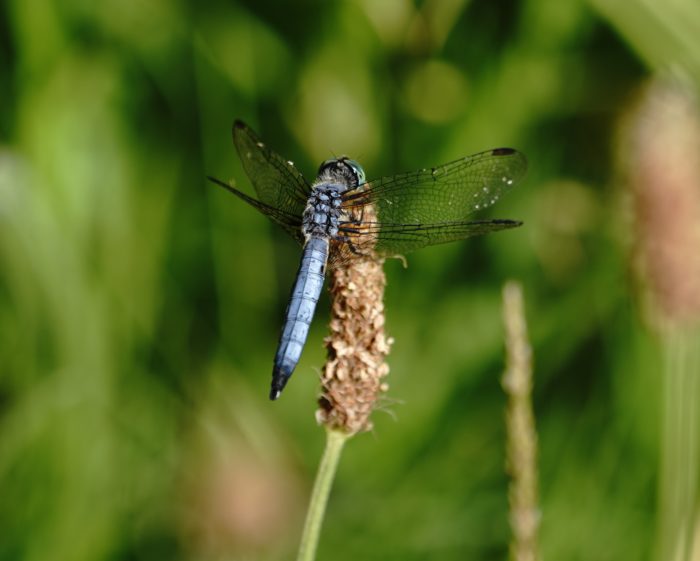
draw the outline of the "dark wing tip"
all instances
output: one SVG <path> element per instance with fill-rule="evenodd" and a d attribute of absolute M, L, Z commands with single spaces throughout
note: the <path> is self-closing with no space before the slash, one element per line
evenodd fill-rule
<path fill-rule="evenodd" d="M 528 166 L 528 162 L 526 156 L 522 153 L 515 149 L 506 147 L 499 148 L 491 149 L 491 155 L 497 157 L 512 157 L 513 161 L 518 163 L 511 164 L 513 165 L 511 180 L 518 181 L 524 176 Z"/>
<path fill-rule="evenodd" d="M 517 228 L 519 228 L 524 224 L 522 220 L 494 220 L 494 222 L 496 222 L 501 225 L 504 229 Z"/>
<path fill-rule="evenodd" d="M 523 222 L 518 220 L 502 219 L 494 219 L 489 221 L 489 222 L 505 226 L 506 227 L 513 228 L 518 227 L 523 225 Z"/>
<path fill-rule="evenodd" d="M 247 124 L 242 121 L 243 120 L 236 119 L 233 124 L 232 129 L 232 135 L 235 141 L 237 136 L 240 136 L 241 134 L 248 133 L 250 136 L 251 130 Z"/>

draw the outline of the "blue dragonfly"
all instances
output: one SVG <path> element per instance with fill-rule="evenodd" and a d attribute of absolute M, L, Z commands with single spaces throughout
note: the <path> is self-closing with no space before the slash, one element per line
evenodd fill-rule
<path fill-rule="evenodd" d="M 233 141 L 246 172 L 257 194 L 257 199 L 214 177 L 207 177 L 255 208 L 280 226 L 303 246 L 301 262 L 291 294 L 273 366 L 270 400 L 277 400 L 299 361 L 328 268 L 340 266 L 361 255 L 384 257 L 399 256 L 419 248 L 520 226 L 522 222 L 511 220 L 469 220 L 472 214 L 492 205 L 524 176 L 527 165 L 525 155 L 511 148 L 497 148 L 462 158 L 439 166 L 366 181 L 364 170 L 357 162 L 344 156 L 327 160 L 320 165 L 315 182 L 309 183 L 292 163 L 271 150 L 246 123 L 236 120 L 233 126 Z"/>

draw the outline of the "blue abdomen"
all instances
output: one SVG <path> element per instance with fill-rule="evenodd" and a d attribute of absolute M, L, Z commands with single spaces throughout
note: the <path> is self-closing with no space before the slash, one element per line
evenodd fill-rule
<path fill-rule="evenodd" d="M 300 266 L 292 291 L 287 309 L 283 328 L 274 362 L 273 376 L 270 394 L 270 399 L 277 399 L 299 361 L 303 347 L 306 341 L 309 329 L 323 285 L 328 254 L 329 243 L 327 238 L 310 237 L 304 248 Z"/>

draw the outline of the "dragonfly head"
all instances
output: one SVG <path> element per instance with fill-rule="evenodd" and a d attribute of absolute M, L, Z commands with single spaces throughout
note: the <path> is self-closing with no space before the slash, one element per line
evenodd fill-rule
<path fill-rule="evenodd" d="M 319 168 L 318 175 L 318 180 L 331 181 L 346 186 L 348 190 L 355 188 L 363 184 L 366 180 L 364 171 L 361 165 L 357 162 L 344 156 L 327 160 L 323 162 Z"/>

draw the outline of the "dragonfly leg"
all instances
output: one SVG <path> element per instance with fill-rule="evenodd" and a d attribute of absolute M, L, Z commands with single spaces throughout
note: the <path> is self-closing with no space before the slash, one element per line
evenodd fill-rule
<path fill-rule="evenodd" d="M 355 255 L 364 255 L 359 249 L 357 245 L 353 242 L 353 238 L 350 236 L 337 236 L 336 239 L 339 242 L 343 242 L 346 246 L 349 251 Z"/>

